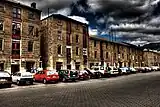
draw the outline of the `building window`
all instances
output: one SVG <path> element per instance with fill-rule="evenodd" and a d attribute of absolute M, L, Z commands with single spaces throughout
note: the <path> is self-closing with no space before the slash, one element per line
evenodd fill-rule
<path fill-rule="evenodd" d="M 122 58 L 124 58 L 124 54 L 122 52 Z"/>
<path fill-rule="evenodd" d="M 33 32 L 34 26 L 29 26 L 28 29 L 29 35 L 33 35 Z"/>
<path fill-rule="evenodd" d="M 57 20 L 57 25 L 62 25 L 62 21 L 61 20 Z"/>
<path fill-rule="evenodd" d="M 79 25 L 77 23 L 75 27 L 77 31 L 78 29 L 79 31 Z"/>
<path fill-rule="evenodd" d="M 108 43 L 106 43 L 106 50 L 108 47 Z"/>
<path fill-rule="evenodd" d="M 70 34 L 67 34 L 67 45 L 71 45 L 71 41 Z"/>
<path fill-rule="evenodd" d="M 127 53 L 127 60 L 129 60 L 129 55 Z"/>
<path fill-rule="evenodd" d="M 13 10 L 13 18 L 19 18 L 20 20 L 21 16 L 21 9 L 19 8 L 14 7 Z"/>
<path fill-rule="evenodd" d="M 76 55 L 79 55 L 79 49 L 80 48 L 76 47 Z"/>
<path fill-rule="evenodd" d="M 19 41 L 17 42 L 18 41 L 13 41 L 12 44 L 12 50 L 20 50 L 20 42 Z"/>
<path fill-rule="evenodd" d="M 33 52 L 33 41 L 29 41 L 28 44 L 28 52 Z"/>
<path fill-rule="evenodd" d="M 0 21 L 0 30 L 3 31 L 3 21 Z"/>
<path fill-rule="evenodd" d="M 4 4 L 1 4 L 0 2 L 0 11 L 4 11 Z"/>
<path fill-rule="evenodd" d="M 108 52 L 106 52 L 106 59 L 108 59 Z"/>
<path fill-rule="evenodd" d="M 116 53 L 114 53 L 114 59 L 116 59 L 117 55 L 116 57 Z"/>
<path fill-rule="evenodd" d="M 56 53 L 61 54 L 62 54 L 62 46 L 60 45 L 58 45 L 58 52 Z"/>
<path fill-rule="evenodd" d="M 97 58 L 97 51 L 94 52 L 94 57 Z"/>
<path fill-rule="evenodd" d="M 79 41 L 79 35 L 76 35 L 76 43 L 80 42 Z"/>
<path fill-rule="evenodd" d="M 62 40 L 62 32 L 60 31 L 57 32 L 58 40 Z"/>
<path fill-rule="evenodd" d="M 20 35 L 20 26 L 22 26 L 18 23 L 12 23 L 12 34 L 16 35 Z"/>
<path fill-rule="evenodd" d="M 34 12 L 30 11 L 28 13 L 28 18 L 31 19 L 35 19 L 35 15 Z"/>
<path fill-rule="evenodd" d="M 3 39 L 0 39 L 0 51 L 4 50 L 3 49 Z"/>
<path fill-rule="evenodd" d="M 94 41 L 94 47 L 96 47 L 96 41 Z"/>

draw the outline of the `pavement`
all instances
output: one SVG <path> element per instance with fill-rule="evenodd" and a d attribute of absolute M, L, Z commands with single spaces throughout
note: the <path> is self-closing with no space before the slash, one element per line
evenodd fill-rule
<path fill-rule="evenodd" d="M 53 84 L 47 84 L 47 85 L 40 83 L 35 83 L 35 85 L 19 86 L 13 85 L 12 88 L 2 89 L 0 89 L 0 107 L 160 107 L 160 72 L 152 72 L 148 73 L 139 73 L 135 74 L 116 77 L 108 78 L 95 79 L 91 79 L 86 81 L 82 81 L 72 82 Z"/>

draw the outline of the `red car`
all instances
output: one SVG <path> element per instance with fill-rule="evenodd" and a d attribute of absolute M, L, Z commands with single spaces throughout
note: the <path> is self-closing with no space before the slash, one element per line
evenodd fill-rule
<path fill-rule="evenodd" d="M 41 71 L 38 71 L 34 76 L 34 81 L 41 81 L 45 84 L 48 82 L 58 82 L 59 80 L 59 76 L 57 72 L 53 70 L 45 70 Z"/>

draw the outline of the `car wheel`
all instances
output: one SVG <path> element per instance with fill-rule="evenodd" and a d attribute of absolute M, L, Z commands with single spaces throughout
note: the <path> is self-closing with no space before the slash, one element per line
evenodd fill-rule
<path fill-rule="evenodd" d="M 30 84 L 33 85 L 33 81 L 30 81 Z"/>
<path fill-rule="evenodd" d="M 91 79 L 91 76 L 88 76 L 88 79 Z"/>
<path fill-rule="evenodd" d="M 20 81 L 18 79 L 17 81 L 17 85 L 20 85 Z"/>
<path fill-rule="evenodd" d="M 67 80 L 64 78 L 61 80 L 64 82 Z"/>
<path fill-rule="evenodd" d="M 34 77 L 33 80 L 34 81 L 36 81 Z"/>
<path fill-rule="evenodd" d="M 11 84 L 8 84 L 7 87 L 10 88 L 11 88 Z"/>
<path fill-rule="evenodd" d="M 99 75 L 99 78 L 103 77 L 102 76 L 101 72 Z"/>
<path fill-rule="evenodd" d="M 45 79 L 43 79 L 43 83 L 46 84 L 47 82 L 47 80 Z"/>

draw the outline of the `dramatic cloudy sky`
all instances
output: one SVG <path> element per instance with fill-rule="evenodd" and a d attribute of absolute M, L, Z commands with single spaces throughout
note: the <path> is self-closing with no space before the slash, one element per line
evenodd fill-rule
<path fill-rule="evenodd" d="M 152 42 L 160 42 L 160 5 L 159 0 L 16 0 L 14 1 L 19 1 L 24 3 L 28 5 L 33 2 L 37 2 L 37 8 L 42 10 L 43 14 L 42 15 L 43 17 L 47 15 L 48 8 L 50 8 L 50 14 L 55 13 L 57 13 L 69 16 L 74 16 L 73 18 L 77 18 L 79 17 L 76 16 L 84 17 L 84 18 L 79 18 L 80 19 L 86 19 L 89 23 L 90 34 L 101 36 L 108 38 L 108 39 L 125 41 L 136 45 L 140 44 L 141 45 L 146 44 Z M 109 36 L 107 34 L 114 35 L 113 37 Z"/>

